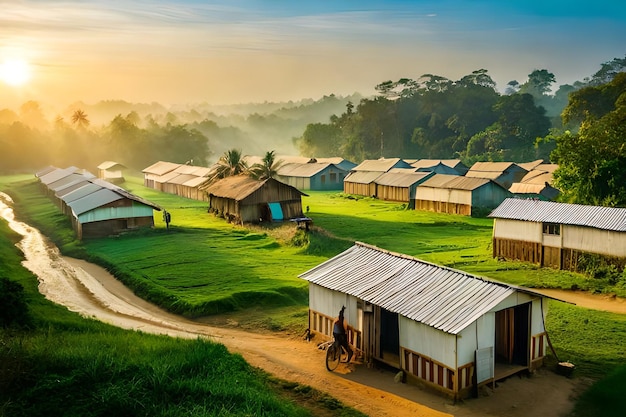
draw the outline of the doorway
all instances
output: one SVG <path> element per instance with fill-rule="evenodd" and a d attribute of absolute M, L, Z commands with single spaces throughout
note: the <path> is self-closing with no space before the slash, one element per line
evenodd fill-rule
<path fill-rule="evenodd" d="M 529 361 L 530 317 L 530 303 L 525 303 L 514 307 L 502 310 L 496 312 L 496 329 L 495 333 L 496 343 L 495 359 L 497 363 L 519 366 L 528 367 Z"/>
<path fill-rule="evenodd" d="M 400 362 L 399 352 L 400 354 L 398 314 L 397 313 L 393 313 L 381 308 L 380 310 L 381 314 L 381 318 L 380 322 L 381 326 L 380 341 L 380 356 L 383 361 L 391 365 L 399 366 Z"/>

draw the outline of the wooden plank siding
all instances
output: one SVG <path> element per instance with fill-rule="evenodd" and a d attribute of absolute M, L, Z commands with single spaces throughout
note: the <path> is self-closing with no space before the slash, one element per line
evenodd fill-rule
<path fill-rule="evenodd" d="M 310 331 L 320 335 L 327 340 L 333 340 L 333 325 L 335 318 L 316 311 L 309 308 L 309 327 Z M 363 340 L 361 332 L 351 326 L 348 326 L 348 333 L 347 337 L 350 344 L 355 350 L 355 354 L 357 358 L 362 357 L 363 351 Z"/>
<path fill-rule="evenodd" d="M 428 210 L 428 211 L 445 213 L 471 216 L 472 212 L 472 208 L 471 205 L 449 202 L 442 201 L 420 200 L 415 200 L 415 209 L 418 210 Z"/>
<path fill-rule="evenodd" d="M 473 382 L 474 362 L 459 367 L 458 372 L 451 368 L 427 356 L 402 347 L 402 359 L 401 368 L 406 372 L 408 377 L 416 382 L 424 383 L 454 398 L 459 398 L 471 389 Z"/>

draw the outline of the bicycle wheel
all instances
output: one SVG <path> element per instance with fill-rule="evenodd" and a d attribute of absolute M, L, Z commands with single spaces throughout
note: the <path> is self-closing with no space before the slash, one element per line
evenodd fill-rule
<path fill-rule="evenodd" d="M 326 354 L 326 366 L 329 371 L 333 371 L 338 365 L 340 361 L 341 356 L 339 350 L 340 352 L 340 347 L 334 343 L 328 347 Z"/>

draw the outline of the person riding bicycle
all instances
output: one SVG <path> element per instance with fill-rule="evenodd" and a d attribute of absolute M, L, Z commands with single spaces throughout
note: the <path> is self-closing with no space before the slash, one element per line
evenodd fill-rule
<path fill-rule="evenodd" d="M 348 354 L 347 362 L 349 363 L 353 355 L 353 352 L 348 342 L 347 334 L 348 326 L 347 322 L 345 321 L 344 314 L 345 306 L 342 306 L 338 316 L 335 320 L 333 324 L 333 336 L 340 346 L 344 348 Z"/>

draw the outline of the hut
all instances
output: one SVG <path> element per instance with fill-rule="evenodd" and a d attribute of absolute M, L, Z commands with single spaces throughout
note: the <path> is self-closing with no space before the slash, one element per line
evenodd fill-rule
<path fill-rule="evenodd" d="M 81 171 L 74 167 L 63 169 L 57 169 L 39 177 L 43 187 L 47 190 L 47 195 L 54 195 L 61 210 L 64 214 L 71 217 L 72 225 L 78 239 L 109 236 L 137 228 L 154 225 L 153 210 L 162 210 L 158 206 L 125 190 L 118 186 L 97 178 L 92 174 L 86 171 Z"/>
<path fill-rule="evenodd" d="M 470 178 L 463 176 L 436 174 L 420 184 L 415 191 L 415 201 L 413 205 L 417 210 L 426 210 L 445 213 L 465 215 L 479 215 L 484 211 L 490 210 L 496 207 L 505 199 L 511 196 L 510 192 L 492 180 L 481 178 Z"/>
<path fill-rule="evenodd" d="M 277 171 L 275 178 L 284 183 L 292 186 L 300 190 L 343 190 L 343 180 L 349 172 L 332 163 L 307 162 L 309 163 L 287 163 L 280 166 Z"/>
<path fill-rule="evenodd" d="M 94 179 L 93 184 L 101 188 L 66 204 L 71 210 L 72 224 L 78 239 L 104 237 L 117 234 L 144 227 L 154 227 L 154 210 L 161 211 L 160 207 L 119 187 L 102 180 Z"/>
<path fill-rule="evenodd" d="M 342 306 L 346 306 L 345 317 L 350 325 L 349 340 L 365 363 L 372 364 L 381 363 L 403 371 L 409 381 L 432 387 L 454 398 L 463 398 L 475 388 L 523 371 L 531 371 L 541 366 L 546 355 L 547 337 L 544 321 L 548 303 L 543 295 L 528 289 L 491 281 L 465 272 L 429 263 L 406 255 L 391 252 L 357 241 L 351 248 L 298 276 L 309 282 L 309 331 L 325 338 L 332 338 L 332 321 Z"/>
<path fill-rule="evenodd" d="M 224 178 L 201 188 L 208 196 L 209 206 L 209 211 L 237 223 L 256 223 L 266 221 L 279 221 L 304 217 L 303 214 L 301 197 L 306 194 L 291 186 L 272 178 L 261 180 L 257 180 L 246 175 L 239 175 Z"/>
<path fill-rule="evenodd" d="M 354 167 L 344 180 L 343 189 L 345 194 L 352 194 L 372 197 L 376 197 L 376 186 L 375 181 L 379 176 L 393 168 L 401 168 L 412 169 L 411 165 L 405 161 L 399 158 L 381 158 L 377 160 L 366 160 Z"/>
<path fill-rule="evenodd" d="M 473 178 L 481 178 L 490 179 L 507 189 L 515 182 L 520 182 L 522 178 L 526 175 L 528 171 L 515 163 L 509 162 L 476 162 L 465 174 L 466 177 Z"/>
<path fill-rule="evenodd" d="M 526 199 L 508 198 L 488 215 L 494 219 L 493 234 L 493 257 L 531 262 L 543 266 L 575 271 L 579 270 L 579 260 L 586 255 L 602 258 L 622 269 L 626 263 L 626 208 L 591 206 Z"/>
<path fill-rule="evenodd" d="M 163 161 L 159 161 L 142 170 L 144 177 L 144 186 L 155 189 L 158 189 L 157 186 L 163 182 L 161 181 L 157 182 L 161 177 L 182 165 L 180 164 Z"/>
<path fill-rule="evenodd" d="M 123 175 L 123 170 L 127 169 L 125 166 L 119 163 L 112 161 L 106 161 L 97 166 L 98 172 L 98 178 L 105 180 L 111 183 L 117 184 L 124 183 L 125 179 Z"/>
<path fill-rule="evenodd" d="M 377 198 L 384 200 L 403 202 L 407 203 L 410 208 L 414 208 L 415 196 L 415 191 L 418 185 L 422 183 L 434 175 L 434 172 L 416 172 L 412 170 L 403 168 L 394 168 L 376 178 L 374 182 L 376 185 L 376 190 L 375 194 Z"/>

